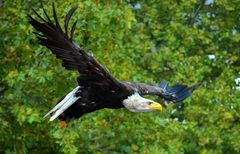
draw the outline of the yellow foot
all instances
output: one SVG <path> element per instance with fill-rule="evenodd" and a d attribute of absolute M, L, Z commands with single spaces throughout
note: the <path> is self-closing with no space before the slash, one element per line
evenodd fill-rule
<path fill-rule="evenodd" d="M 61 121 L 59 125 L 61 129 L 65 128 L 67 126 L 67 122 L 65 121 Z"/>

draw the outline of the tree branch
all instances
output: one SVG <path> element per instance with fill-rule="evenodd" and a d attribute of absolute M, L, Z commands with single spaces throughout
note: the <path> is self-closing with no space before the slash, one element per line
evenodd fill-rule
<path fill-rule="evenodd" d="M 194 13 L 194 14 L 190 22 L 189 21 L 189 25 L 193 25 L 194 24 L 196 19 L 200 12 L 200 11 L 204 4 L 206 0 L 202 0 L 202 1 Z"/>

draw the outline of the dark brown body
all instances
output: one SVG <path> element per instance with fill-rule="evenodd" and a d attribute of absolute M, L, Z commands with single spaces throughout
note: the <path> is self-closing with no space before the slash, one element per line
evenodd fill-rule
<path fill-rule="evenodd" d="M 95 111 L 100 109 L 107 108 L 117 109 L 123 107 L 122 101 L 135 93 L 142 95 L 155 95 L 176 103 L 181 101 L 190 96 L 191 92 L 201 85 L 199 84 L 189 87 L 185 85 L 175 85 L 171 87 L 167 88 L 167 82 L 163 81 L 160 85 L 151 85 L 143 83 L 137 83 L 118 81 L 109 73 L 107 69 L 100 64 L 94 59 L 92 55 L 80 48 L 75 44 L 73 42 L 73 35 L 77 22 L 75 21 L 70 31 L 68 31 L 68 24 L 71 17 L 76 9 L 76 7 L 72 8 L 65 17 L 64 24 L 64 31 L 61 27 L 58 21 L 55 8 L 53 3 L 53 15 L 54 21 L 52 21 L 42 6 L 46 20 L 34 10 L 33 11 L 39 20 L 34 19 L 33 17 L 29 15 L 29 22 L 39 33 L 34 33 L 36 34 L 40 44 L 48 48 L 58 58 L 62 60 L 62 66 L 69 70 L 74 70 L 79 72 L 79 76 L 77 80 L 79 88 L 75 95 L 80 97 L 74 103 L 70 105 L 59 118 L 64 121 L 68 121 L 73 118 L 78 118 L 87 113 Z M 56 111 L 55 110 L 45 114 L 48 115 Z M 65 98 L 63 97 L 59 102 Z"/>

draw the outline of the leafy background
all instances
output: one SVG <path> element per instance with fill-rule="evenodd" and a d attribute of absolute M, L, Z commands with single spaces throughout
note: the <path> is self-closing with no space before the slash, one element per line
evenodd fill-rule
<path fill-rule="evenodd" d="M 240 90 L 238 81 L 240 76 L 240 1 L 214 0 L 125 0 L 110 1 L 96 0 L 84 0 L 56 1 L 58 17 L 63 22 L 64 17 L 71 7 L 79 6 L 73 18 L 78 20 L 74 41 L 86 50 L 91 51 L 96 59 L 106 66 L 116 78 L 123 80 L 160 83 L 163 79 L 167 79 L 171 84 L 182 83 L 190 85 L 203 81 L 204 85 L 178 107 L 171 105 L 165 108 L 163 112 L 139 113 L 130 113 L 124 109 L 116 110 L 105 109 L 86 115 L 81 118 L 70 123 L 66 129 L 60 129 L 58 120 L 50 123 L 40 118 L 53 107 L 59 98 L 73 89 L 76 85 L 76 72 L 67 71 L 62 68 L 60 62 L 45 48 L 38 45 L 35 37 L 32 33 L 33 29 L 28 22 L 27 14 L 33 14 L 32 7 L 42 14 L 39 0 L 14 0 L 10 1 L 0 1 L 0 111 L 0 153 L 168 153 L 200 153 L 204 154 L 215 153 L 240 153 Z M 44 1 L 45 9 L 51 14 L 51 2 Z"/>

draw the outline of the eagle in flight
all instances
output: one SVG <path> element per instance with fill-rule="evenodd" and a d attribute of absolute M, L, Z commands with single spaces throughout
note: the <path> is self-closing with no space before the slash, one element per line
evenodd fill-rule
<path fill-rule="evenodd" d="M 54 21 L 52 21 L 41 3 L 45 18 L 41 17 L 33 8 L 33 11 L 38 19 L 39 20 L 34 19 L 31 15 L 28 15 L 29 19 L 29 23 L 40 33 L 33 32 L 36 34 L 40 44 L 50 49 L 53 54 L 62 61 L 62 66 L 68 70 L 73 70 L 78 71 L 80 75 L 77 78 L 78 86 L 69 93 L 61 98 L 53 109 L 50 110 L 44 117 L 44 118 L 51 114 L 49 121 L 53 121 L 57 118 L 61 120 L 62 125 L 66 125 L 66 123 L 73 119 L 76 119 L 87 113 L 93 112 L 100 109 L 106 108 L 117 109 L 125 107 L 128 110 L 132 112 L 148 112 L 154 110 L 158 110 L 162 111 L 162 105 L 149 99 L 142 97 L 145 95 L 154 95 L 162 98 L 168 101 L 172 101 L 173 103 L 177 103 L 185 99 L 197 88 L 202 84 L 197 84 L 190 87 L 178 84 L 167 88 L 167 81 L 163 81 L 157 85 L 141 83 L 121 81 L 114 78 L 105 67 L 100 64 L 91 54 L 85 51 L 73 42 L 73 36 L 77 21 L 74 22 L 69 32 L 68 27 L 69 21 L 76 9 L 74 6 L 67 14 L 64 21 L 64 31 L 61 27 L 58 20 L 55 8 L 53 2 L 53 15 Z"/>

